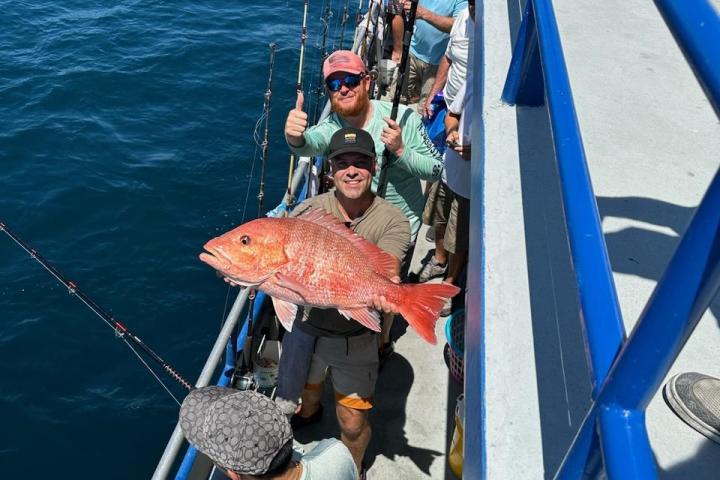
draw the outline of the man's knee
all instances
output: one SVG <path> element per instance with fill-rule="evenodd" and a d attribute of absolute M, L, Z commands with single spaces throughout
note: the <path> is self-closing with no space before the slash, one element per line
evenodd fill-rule
<path fill-rule="evenodd" d="M 336 408 L 339 425 L 343 434 L 349 438 L 352 439 L 358 438 L 368 426 L 368 410 L 360 410 L 347 407 L 341 404 L 337 404 Z"/>

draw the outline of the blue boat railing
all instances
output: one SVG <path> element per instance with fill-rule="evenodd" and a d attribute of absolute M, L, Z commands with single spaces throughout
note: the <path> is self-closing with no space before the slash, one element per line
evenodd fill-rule
<path fill-rule="evenodd" d="M 645 425 L 645 408 L 657 391 L 682 347 L 720 287 L 720 170 L 716 174 L 672 258 L 630 336 L 626 338 L 576 114 L 557 24 L 550 0 L 527 0 L 502 98 L 511 105 L 538 106 L 547 103 L 560 182 L 571 254 L 579 293 L 592 388 L 592 404 L 555 476 L 559 479 L 575 479 L 599 473 L 590 469 L 603 468 L 610 478 L 657 478 L 657 468 Z M 684 2 L 669 0 L 654 1 L 718 115 L 720 111 L 720 19 L 708 1 Z M 480 436 L 481 444 L 472 443 L 475 436 L 468 434 L 465 459 L 471 471 L 486 472 L 485 435 Z M 468 455 L 469 451 L 482 451 L 483 455 Z M 481 420 L 481 431 L 485 430 L 484 416 Z"/>

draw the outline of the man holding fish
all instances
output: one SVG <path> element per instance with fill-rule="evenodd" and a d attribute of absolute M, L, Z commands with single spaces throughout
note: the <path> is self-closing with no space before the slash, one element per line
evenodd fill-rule
<path fill-rule="evenodd" d="M 290 375 L 305 382 L 302 398 L 302 408 L 295 421 L 296 427 L 318 420 L 321 414 L 320 402 L 327 370 L 331 370 L 342 441 L 349 449 L 361 474 L 363 457 L 371 436 L 368 414 L 373 405 L 378 366 L 377 334 L 380 330 L 380 311 L 402 314 L 417 333 L 431 344 L 436 341 L 434 327 L 445 300 L 460 291 L 457 287 L 445 284 L 399 284 L 399 265 L 410 244 L 409 222 L 400 210 L 372 193 L 371 184 L 377 165 L 373 138 L 365 131 L 345 126 L 330 138 L 328 155 L 336 190 L 309 199 L 297 206 L 291 218 L 265 218 L 252 221 L 208 242 L 200 258 L 218 270 L 232 282 L 262 290 L 272 297 L 277 316 L 288 332 L 283 343 L 315 344 L 303 359 L 301 348 L 291 359 L 284 349 L 280 367 L 280 391 Z M 300 313 L 298 305 L 313 307 Z"/>

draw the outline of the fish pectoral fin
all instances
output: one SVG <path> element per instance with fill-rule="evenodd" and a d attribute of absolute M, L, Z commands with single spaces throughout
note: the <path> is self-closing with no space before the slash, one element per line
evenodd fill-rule
<path fill-rule="evenodd" d="M 276 284 L 284 288 L 291 290 L 296 293 L 302 297 L 303 301 L 307 302 L 307 298 L 312 297 L 312 291 L 302 284 L 294 279 L 284 274 L 278 272 L 275 275 L 275 280 Z"/>
<path fill-rule="evenodd" d="M 356 309 L 352 309 L 338 310 L 340 314 L 341 314 L 347 318 L 351 318 L 373 331 L 380 332 L 380 316 L 377 310 L 366 308 L 360 308 Z"/>
<path fill-rule="evenodd" d="M 276 315 L 282 325 L 288 332 L 292 331 L 292 327 L 298 311 L 298 306 L 292 303 L 272 297 L 271 297 Z"/>

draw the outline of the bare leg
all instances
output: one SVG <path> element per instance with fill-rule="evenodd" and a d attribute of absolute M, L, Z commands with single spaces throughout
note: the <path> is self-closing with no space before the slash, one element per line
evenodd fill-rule
<path fill-rule="evenodd" d="M 323 393 L 324 384 L 320 384 L 315 388 L 304 388 L 302 395 L 302 401 L 301 408 L 298 414 L 299 416 L 307 418 L 314 414 L 319 408 Z"/>
<path fill-rule="evenodd" d="M 368 410 L 358 410 L 336 403 L 336 411 L 341 431 L 341 440 L 348 448 L 352 455 L 359 473 L 360 471 L 363 458 L 371 437 L 372 430 L 368 421 Z"/>
<path fill-rule="evenodd" d="M 391 23 L 391 27 L 393 42 L 393 48 L 391 56 L 392 60 L 399 63 L 401 59 L 402 47 L 404 32 L 404 20 L 402 15 L 397 14 L 393 16 Z"/>
<path fill-rule="evenodd" d="M 435 224 L 435 251 L 434 256 L 436 261 L 440 264 L 445 264 L 448 260 L 448 253 L 444 246 L 444 238 L 445 234 L 446 226 L 445 224 Z"/>
<path fill-rule="evenodd" d="M 455 284 L 454 283 L 459 275 L 467 261 L 467 251 L 456 254 L 450 254 L 449 257 L 448 271 L 446 279 L 446 282 Z"/>

